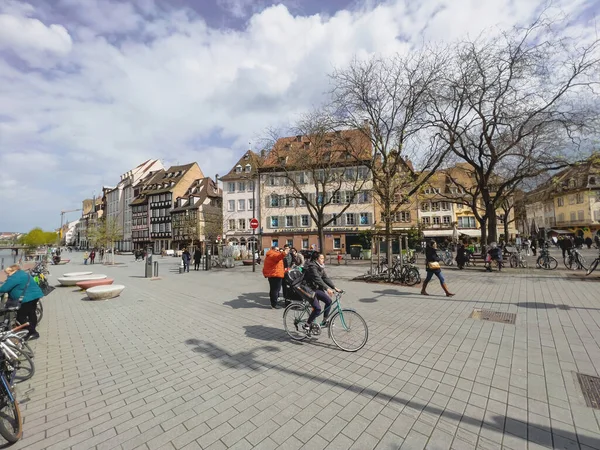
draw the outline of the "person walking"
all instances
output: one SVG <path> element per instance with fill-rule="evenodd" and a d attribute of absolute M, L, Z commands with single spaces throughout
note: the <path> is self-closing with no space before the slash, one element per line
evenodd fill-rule
<path fill-rule="evenodd" d="M 194 260 L 194 270 L 198 271 L 200 266 L 202 254 L 199 248 L 196 248 L 193 258 Z"/>
<path fill-rule="evenodd" d="M 456 253 L 456 257 L 455 259 L 457 263 L 457 265 L 460 270 L 464 269 L 464 265 L 465 265 L 467 257 L 466 256 L 466 251 L 465 244 L 464 242 L 460 242 L 457 248 Z"/>
<path fill-rule="evenodd" d="M 95 250 L 92 250 L 89 256 L 90 260 L 90 263 L 93 264 L 94 264 L 95 259 L 96 255 Z"/>
<path fill-rule="evenodd" d="M 22 324 L 29 322 L 27 339 L 35 339 L 39 338 L 39 334 L 36 329 L 37 323 L 37 319 L 36 310 L 39 299 L 43 298 L 43 293 L 41 289 L 28 272 L 23 271 L 17 263 L 8 267 L 4 271 L 7 276 L 6 280 L 0 287 L 0 295 L 7 293 L 9 297 L 9 301 L 6 305 L 10 307 L 12 302 L 15 306 L 19 306 L 17 313 L 17 321 Z"/>
<path fill-rule="evenodd" d="M 88 260 L 89 256 L 88 252 L 86 251 L 83 256 L 84 260 L 84 265 L 87 265 L 88 264 Z"/>
<path fill-rule="evenodd" d="M 434 241 L 430 241 L 427 245 L 425 254 L 426 258 L 426 269 L 427 275 L 421 291 L 421 295 L 429 295 L 426 291 L 426 287 L 434 275 L 438 278 L 443 289 L 447 297 L 451 297 L 455 295 L 449 291 L 442 273 L 440 263 L 439 264 L 440 259 L 437 253 L 437 243 Z"/>
<path fill-rule="evenodd" d="M 305 263 L 305 259 L 303 255 L 302 254 L 298 252 L 296 248 L 292 247 L 290 251 L 290 253 L 292 256 L 292 267 L 297 267 L 301 268 L 303 267 Z"/>
<path fill-rule="evenodd" d="M 189 272 L 190 263 L 191 259 L 191 255 L 187 249 L 188 248 L 184 248 L 182 255 L 183 265 L 183 272 Z"/>
<path fill-rule="evenodd" d="M 272 246 L 265 256 L 263 268 L 263 276 L 269 280 L 269 294 L 271 306 L 272 309 L 279 309 L 277 303 L 282 286 L 283 279 L 285 274 L 284 264 L 283 260 L 287 257 L 289 250 L 287 246 L 280 250 L 277 246 Z"/>

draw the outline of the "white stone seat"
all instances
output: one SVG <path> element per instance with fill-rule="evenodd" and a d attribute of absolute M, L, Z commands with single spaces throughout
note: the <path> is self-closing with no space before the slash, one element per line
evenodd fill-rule
<path fill-rule="evenodd" d="M 93 280 L 98 280 L 107 278 L 107 275 L 103 274 L 90 274 L 92 275 L 65 277 L 60 277 L 57 279 L 60 284 L 64 286 L 75 286 L 77 282 Z"/>
<path fill-rule="evenodd" d="M 88 289 L 86 292 L 87 295 L 90 300 L 99 300 L 110 299 L 119 296 L 126 286 L 122 285 L 104 285 L 102 286 L 96 286 Z"/>
<path fill-rule="evenodd" d="M 94 273 L 90 271 L 88 272 L 72 272 L 63 274 L 63 277 L 75 277 L 91 275 Z"/>

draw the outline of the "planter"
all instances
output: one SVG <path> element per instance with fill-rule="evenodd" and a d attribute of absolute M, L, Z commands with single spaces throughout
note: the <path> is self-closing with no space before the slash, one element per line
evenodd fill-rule
<path fill-rule="evenodd" d="M 372 255 L 372 250 L 368 249 L 363 249 L 362 252 L 362 258 L 366 260 L 369 259 L 371 259 Z"/>

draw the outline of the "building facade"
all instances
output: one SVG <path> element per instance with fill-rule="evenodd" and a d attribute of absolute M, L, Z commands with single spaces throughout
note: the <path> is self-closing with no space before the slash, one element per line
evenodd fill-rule
<path fill-rule="evenodd" d="M 259 230 L 253 231 L 250 226 L 251 219 L 256 217 L 261 225 L 260 207 L 257 202 L 260 197 L 260 185 L 258 181 L 259 169 L 261 162 L 261 157 L 249 149 L 227 174 L 220 178 L 223 184 L 223 239 L 226 243 L 256 250 L 259 246 Z"/>
<path fill-rule="evenodd" d="M 372 188 L 372 176 L 366 166 L 360 163 L 361 157 L 369 160 L 371 156 L 370 142 L 359 129 L 326 134 L 318 144 L 308 136 L 298 136 L 279 139 L 259 170 L 260 176 L 260 207 L 262 247 L 290 245 L 300 249 L 307 249 L 314 245 L 319 246 L 318 228 L 306 204 L 324 205 L 324 222 L 330 222 L 324 229 L 324 242 L 321 251 L 327 253 L 337 252 L 349 253 L 351 245 L 360 243 L 360 232 L 373 230 L 375 209 Z M 350 146 L 359 153 L 350 156 L 347 150 Z"/>

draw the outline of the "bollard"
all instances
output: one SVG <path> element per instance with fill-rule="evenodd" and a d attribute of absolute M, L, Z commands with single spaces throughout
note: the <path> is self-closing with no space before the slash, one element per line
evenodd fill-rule
<path fill-rule="evenodd" d="M 154 277 L 158 277 L 159 272 L 159 268 L 158 261 L 157 261 L 155 262 L 154 263 Z"/>
<path fill-rule="evenodd" d="M 1 258 L 0 265 L 0 270 L 4 270 L 4 258 Z"/>
<path fill-rule="evenodd" d="M 180 261 L 179 270 L 179 274 L 182 274 L 183 273 L 184 265 L 183 260 Z"/>

